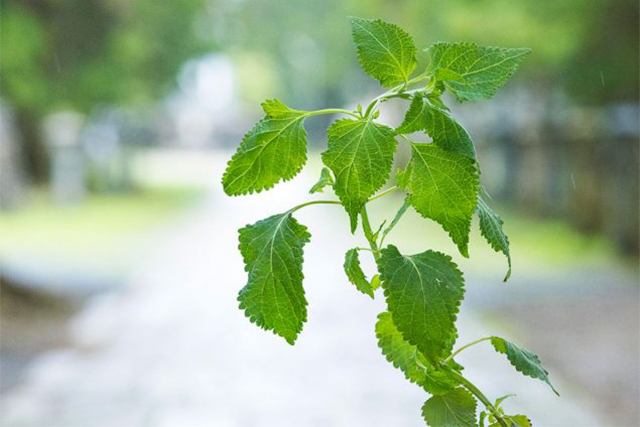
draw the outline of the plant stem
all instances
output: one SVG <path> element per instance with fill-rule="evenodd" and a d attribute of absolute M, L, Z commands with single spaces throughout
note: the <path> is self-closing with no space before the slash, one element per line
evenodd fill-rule
<path fill-rule="evenodd" d="M 351 111 L 343 109 L 323 109 L 321 110 L 311 111 L 306 113 L 306 116 L 313 116 L 325 114 L 344 114 L 349 115 L 356 118 L 356 119 L 360 119 L 361 117 L 357 114 Z"/>
<path fill-rule="evenodd" d="M 491 340 L 492 337 L 485 337 L 480 339 L 479 339 L 469 343 L 461 347 L 444 360 L 442 363 L 445 364 L 452 360 L 455 356 L 467 348 L 484 341 Z"/>
<path fill-rule="evenodd" d="M 380 258 L 379 250 L 372 231 L 366 207 L 363 207 L 361 212 L 362 222 L 363 231 L 367 240 L 368 241 L 376 261 Z"/>
<path fill-rule="evenodd" d="M 394 227 L 395 227 L 410 205 L 408 198 L 405 198 L 403 204 L 390 224 L 383 232 L 380 242 L 379 246 L 382 248 L 386 237 Z"/>
<path fill-rule="evenodd" d="M 292 208 L 287 212 L 292 213 L 302 208 L 310 205 L 321 204 L 336 204 L 341 205 L 342 203 L 338 201 L 331 201 L 322 200 L 318 201 L 312 201 L 301 204 L 296 206 Z"/>
<path fill-rule="evenodd" d="M 501 415 L 486 396 L 472 383 L 463 376 L 455 371 L 451 371 L 452 376 L 463 386 L 485 405 L 486 408 L 491 412 L 498 422 L 502 427 L 509 427 Z"/>
<path fill-rule="evenodd" d="M 368 198 L 368 202 L 370 202 L 386 195 L 398 189 L 398 187 L 397 186 L 393 186 L 388 189 L 378 194 L 373 196 L 369 199 Z"/>
<path fill-rule="evenodd" d="M 422 74 L 412 79 L 411 79 L 403 84 L 394 87 L 388 91 L 384 93 L 373 99 L 367 108 L 364 117 L 368 117 L 374 110 L 377 105 L 383 100 L 392 98 L 402 96 L 406 94 L 410 94 L 415 92 L 418 90 L 410 91 L 405 91 L 404 89 L 413 84 L 429 79 L 429 78 L 426 74 Z"/>

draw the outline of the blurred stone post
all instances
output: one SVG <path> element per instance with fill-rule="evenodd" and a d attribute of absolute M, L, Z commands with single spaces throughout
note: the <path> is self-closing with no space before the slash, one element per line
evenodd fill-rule
<path fill-rule="evenodd" d="M 19 145 L 16 140 L 15 128 L 12 119 L 12 114 L 4 105 L 0 104 L 0 209 L 2 210 L 15 208 L 21 204 L 24 198 L 25 182 L 25 177 L 22 168 L 23 163 L 20 154 Z"/>
<path fill-rule="evenodd" d="M 46 117 L 44 124 L 45 137 L 51 156 L 51 188 L 53 196 L 55 202 L 63 205 L 80 203 L 84 198 L 86 190 L 84 157 L 79 137 L 84 121 L 84 116 L 74 112 L 59 112 Z"/>

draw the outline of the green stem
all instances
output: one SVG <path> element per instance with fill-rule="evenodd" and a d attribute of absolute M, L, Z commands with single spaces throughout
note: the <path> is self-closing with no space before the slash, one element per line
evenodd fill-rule
<path fill-rule="evenodd" d="M 404 83 L 394 87 L 388 91 L 384 93 L 373 99 L 367 108 L 364 117 L 368 117 L 374 111 L 376 106 L 382 101 L 388 99 L 398 97 L 402 97 L 414 93 L 419 90 L 407 91 L 403 90 L 409 86 L 423 81 L 430 78 L 426 74 L 422 74 Z"/>
<path fill-rule="evenodd" d="M 306 116 L 313 116 L 325 114 L 344 114 L 349 115 L 356 118 L 356 119 L 360 119 L 361 117 L 357 114 L 351 111 L 343 109 L 321 109 L 323 110 L 310 111 L 306 113 Z"/>
<path fill-rule="evenodd" d="M 452 360 L 455 356 L 467 348 L 484 341 L 490 340 L 493 338 L 491 337 L 486 337 L 479 339 L 469 343 L 461 347 L 444 360 L 442 363 L 445 364 Z"/>
<path fill-rule="evenodd" d="M 378 194 L 373 196 L 369 199 L 368 198 L 368 202 L 370 202 L 377 199 L 382 197 L 398 189 L 398 187 L 397 186 L 393 186 L 388 189 Z"/>
<path fill-rule="evenodd" d="M 408 198 L 405 198 L 403 204 L 390 224 L 383 232 L 380 242 L 379 246 L 382 248 L 387 235 L 389 234 L 391 230 L 395 227 L 410 205 Z"/>
<path fill-rule="evenodd" d="M 362 208 L 361 214 L 363 230 L 366 238 L 369 243 L 372 252 L 376 261 L 380 258 L 379 250 L 372 231 L 367 211 L 366 206 Z"/>
<path fill-rule="evenodd" d="M 486 408 L 491 412 L 498 422 L 502 427 L 509 427 L 505 421 L 502 416 L 485 395 L 472 383 L 460 374 L 454 371 L 451 371 L 452 376 L 463 386 L 485 405 Z"/>
<path fill-rule="evenodd" d="M 287 212 L 292 213 L 302 208 L 310 205 L 321 204 L 336 204 L 341 205 L 342 203 L 338 201 L 329 201 L 322 200 L 318 201 L 312 201 L 301 204 L 296 206 L 292 208 Z"/>

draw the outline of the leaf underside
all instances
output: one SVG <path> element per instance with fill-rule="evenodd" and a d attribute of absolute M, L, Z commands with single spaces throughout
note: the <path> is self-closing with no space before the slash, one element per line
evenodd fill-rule
<path fill-rule="evenodd" d="M 353 17 L 349 17 L 352 34 L 357 49 L 359 62 L 364 71 L 372 77 L 380 81 L 382 85 L 388 87 L 406 82 L 417 64 L 415 45 L 410 35 L 398 26 L 381 20 L 370 20 Z"/>
<path fill-rule="evenodd" d="M 378 321 L 376 324 L 376 335 L 378 339 L 378 344 L 386 358 L 395 367 L 401 370 L 409 381 L 417 384 L 422 387 L 429 393 L 435 395 L 447 393 L 455 388 L 457 384 L 445 370 L 436 370 L 433 366 L 417 348 L 406 341 L 393 322 L 392 315 L 386 311 L 378 315 Z"/>
<path fill-rule="evenodd" d="M 474 159 L 476 158 L 476 154 L 474 145 L 470 137 L 464 128 L 446 111 L 433 105 L 429 102 L 424 100 L 420 94 L 416 94 L 413 98 L 409 108 L 401 125 L 396 129 L 398 133 L 406 134 L 421 131 L 423 131 L 431 137 L 436 145 L 445 150 L 458 153 Z"/>
<path fill-rule="evenodd" d="M 374 298 L 374 293 L 371 285 L 361 268 L 359 257 L 359 253 L 357 249 L 351 249 L 346 252 L 345 256 L 344 269 L 350 282 L 361 292 Z"/>
<path fill-rule="evenodd" d="M 538 356 L 525 349 L 518 346 L 504 339 L 497 337 L 492 337 L 491 341 L 494 349 L 498 352 L 506 355 L 508 360 L 517 371 L 529 377 L 541 380 L 548 384 L 555 393 L 559 395 L 551 383 L 548 377 L 548 372 L 544 369 Z"/>
<path fill-rule="evenodd" d="M 263 108 L 266 114 L 244 137 L 238 149 L 229 162 L 222 181 L 224 190 L 228 195 L 240 195 L 260 192 L 269 189 L 282 180 L 290 180 L 302 170 L 307 158 L 307 138 L 303 123 L 306 112 L 293 110 L 276 100 L 270 100 L 263 103 Z"/>
<path fill-rule="evenodd" d="M 471 219 L 477 203 L 477 194 L 479 186 L 479 178 L 476 163 L 470 158 L 460 154 L 446 151 L 432 144 L 423 144 L 413 143 L 411 159 L 405 171 L 398 173 L 398 185 L 409 192 L 409 201 L 416 210 L 424 217 L 432 219 L 439 223 L 449 234 L 464 256 L 468 258 L 468 245 Z"/>
<path fill-rule="evenodd" d="M 239 247 L 245 263 L 245 269 L 248 273 L 248 282 L 238 295 L 240 306 L 251 321 L 266 330 L 270 330 L 286 339 L 290 344 L 294 343 L 307 317 L 307 303 L 302 285 L 303 246 L 309 241 L 310 236 L 305 226 L 300 224 L 288 213 L 275 215 L 243 228 L 239 231 Z"/>
<path fill-rule="evenodd" d="M 394 323 L 406 341 L 417 348 L 434 365 L 438 365 L 441 359 L 449 355 L 457 336 L 455 322 L 459 307 L 464 295 L 464 283 L 462 274 L 449 256 L 433 251 L 427 251 L 413 256 L 403 256 L 394 245 L 390 245 L 381 251 L 381 256 L 378 262 L 386 301 Z"/>
<path fill-rule="evenodd" d="M 509 241 L 507 236 L 503 230 L 503 221 L 484 201 L 480 196 L 478 199 L 477 211 L 479 218 L 480 229 L 482 234 L 493 249 L 497 252 L 501 252 L 507 257 L 508 265 L 508 270 L 505 276 L 504 281 L 508 280 L 511 274 L 511 259 L 509 247 Z"/>
<path fill-rule="evenodd" d="M 395 133 L 391 128 L 374 122 L 369 119 L 354 120 L 350 119 L 343 119 L 333 123 L 328 131 L 328 149 L 322 155 L 323 163 L 333 171 L 335 178 L 334 191 L 341 201 L 350 217 L 351 231 L 355 233 L 358 215 L 370 197 L 385 184 L 389 176 L 397 143 L 394 137 Z"/>
<path fill-rule="evenodd" d="M 423 417 L 430 427 L 477 427 L 476 412 L 477 403 L 474 397 L 466 390 L 460 387 L 444 395 L 434 396 L 425 402 L 422 408 Z"/>
<path fill-rule="evenodd" d="M 434 76 L 439 81 L 443 81 L 445 88 L 455 95 L 459 102 L 490 99 L 502 85 L 506 83 L 526 57 L 530 54 L 531 50 L 524 48 L 505 48 L 478 46 L 474 43 L 450 43 L 440 42 L 432 45 L 427 50 L 430 60 L 426 73 Z"/>

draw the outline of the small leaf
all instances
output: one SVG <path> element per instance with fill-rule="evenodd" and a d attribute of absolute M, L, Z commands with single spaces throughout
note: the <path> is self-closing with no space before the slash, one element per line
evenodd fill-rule
<path fill-rule="evenodd" d="M 504 416 L 502 417 L 508 427 L 532 427 L 531 421 L 524 415 L 512 415 L 510 416 Z M 491 427 L 503 427 L 499 422 L 495 422 L 488 426 Z"/>
<path fill-rule="evenodd" d="M 524 415 L 513 415 L 505 417 L 506 420 L 511 422 L 513 423 L 513 427 L 532 427 L 532 424 L 528 417 Z"/>
<path fill-rule="evenodd" d="M 438 42 L 427 49 L 430 60 L 426 73 L 434 76 L 439 81 L 443 81 L 446 89 L 453 93 L 460 102 L 491 98 L 496 92 L 514 73 L 523 60 L 530 54 L 531 50 L 523 48 L 510 49 L 479 46 L 473 43 L 450 43 Z"/>
<path fill-rule="evenodd" d="M 381 281 L 380 276 L 379 274 L 375 274 L 372 278 L 370 283 L 371 285 L 371 289 L 374 291 L 378 289 L 381 285 Z"/>
<path fill-rule="evenodd" d="M 398 330 L 393 322 L 391 314 L 386 311 L 378 315 L 378 321 L 376 324 L 376 335 L 378 339 L 378 344 L 386 358 L 390 362 L 397 368 L 404 372 L 405 376 L 408 380 L 421 386 L 429 393 L 435 395 L 447 393 L 455 388 L 458 384 L 452 378 L 446 370 L 436 370 L 426 358 L 417 348 L 406 341 Z"/>
<path fill-rule="evenodd" d="M 372 287 L 361 268 L 359 257 L 358 249 L 351 249 L 346 252 L 344 265 L 344 269 L 350 282 L 356 286 L 359 291 L 374 298 L 374 295 Z"/>
<path fill-rule="evenodd" d="M 394 137 L 395 133 L 391 128 L 376 123 L 370 119 L 353 120 L 344 118 L 333 123 L 328 131 L 328 149 L 322 155 L 323 163 L 332 170 L 335 176 L 334 190 L 350 216 L 352 233 L 356 231 L 358 215 L 370 197 L 385 184 L 389 176 L 393 162 L 393 158 L 397 143 Z"/>
<path fill-rule="evenodd" d="M 510 277 L 512 268 L 511 265 L 511 259 L 509 245 L 509 240 L 503 229 L 503 221 L 484 201 L 480 196 L 478 199 L 477 211 L 480 221 L 480 229 L 482 234 L 493 249 L 497 252 L 501 252 L 507 257 L 508 265 L 508 270 L 505 276 L 504 281 L 506 282 Z"/>
<path fill-rule="evenodd" d="M 408 111 L 402 124 L 397 128 L 397 132 L 405 134 L 420 131 L 424 131 L 432 138 L 434 143 L 444 150 L 459 153 L 471 158 L 475 160 L 476 156 L 474 144 L 465 129 L 446 111 L 441 109 L 430 103 L 425 101 L 421 95 L 416 94 L 411 103 Z"/>
<path fill-rule="evenodd" d="M 476 412 L 477 403 L 474 397 L 466 390 L 462 388 L 457 388 L 449 393 L 441 396 L 434 396 L 425 402 L 422 408 L 422 414 L 425 420 L 430 427 L 477 427 Z"/>
<path fill-rule="evenodd" d="M 498 352 L 506 355 L 510 363 L 514 366 L 516 370 L 524 375 L 537 379 L 539 379 L 547 383 L 558 396 L 559 394 L 550 382 L 548 376 L 548 372 L 543 368 L 538 356 L 523 348 L 519 347 L 508 341 L 498 337 L 492 337 L 491 341 L 495 350 Z"/>
<path fill-rule="evenodd" d="M 441 359 L 449 355 L 457 335 L 455 324 L 458 308 L 464 296 L 464 283 L 462 274 L 449 256 L 433 251 L 428 251 L 412 256 L 403 256 L 394 245 L 390 245 L 381 251 L 381 256 L 378 263 L 387 304 L 395 325 L 409 343 L 417 347 L 433 365 L 438 365 Z"/>
<path fill-rule="evenodd" d="M 405 171 L 398 174 L 398 186 L 410 193 L 408 197 L 411 204 L 422 216 L 435 220 L 447 231 L 464 256 L 468 258 L 468 244 L 471 219 L 477 203 L 477 194 L 479 186 L 479 178 L 476 163 L 470 158 L 457 153 L 446 151 L 431 144 L 421 144 L 413 143 L 411 159 Z"/>
<path fill-rule="evenodd" d="M 410 75 L 417 65 L 416 49 L 411 36 L 398 26 L 381 20 L 370 20 L 354 17 L 349 17 L 352 34 L 358 53 L 358 59 L 363 70 L 372 77 L 380 81 L 382 85 L 387 87 L 407 82 Z"/>
<path fill-rule="evenodd" d="M 229 162 L 222 180 L 224 191 L 229 195 L 239 195 L 261 191 L 272 188 L 278 182 L 291 179 L 301 171 L 307 159 L 306 132 L 303 126 L 303 121 L 306 116 L 306 112 L 293 110 L 276 100 L 268 100 L 263 103 L 263 109 L 267 115 L 254 126 L 244 137 L 238 149 Z"/>
<path fill-rule="evenodd" d="M 249 277 L 246 285 L 240 292 L 238 298 L 240 305 L 252 322 L 266 330 L 270 330 L 286 339 L 290 344 L 294 343 L 307 317 L 307 303 L 302 285 L 303 246 L 309 241 L 310 237 L 306 227 L 300 224 L 288 213 L 275 215 L 243 228 L 239 230 L 240 250 L 244 260 Z"/>
<path fill-rule="evenodd" d="M 312 194 L 319 192 L 323 192 L 324 188 L 328 186 L 332 186 L 334 184 L 334 180 L 329 169 L 324 167 L 321 172 L 321 176 L 317 183 L 313 185 L 309 192 Z"/>
<path fill-rule="evenodd" d="M 485 419 L 487 416 L 487 412 L 483 411 L 481 411 L 479 417 L 479 427 L 485 427 Z"/>
<path fill-rule="evenodd" d="M 384 240 L 389 232 L 395 227 L 410 205 L 410 204 L 407 197 L 405 199 L 396 214 L 389 226 L 383 231 L 382 238 Z"/>

